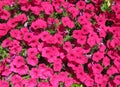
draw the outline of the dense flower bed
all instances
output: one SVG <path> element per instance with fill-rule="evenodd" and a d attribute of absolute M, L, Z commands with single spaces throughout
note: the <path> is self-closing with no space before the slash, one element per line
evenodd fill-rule
<path fill-rule="evenodd" d="M 120 86 L 120 6 L 120 0 L 0 0 L 0 87 L 116 87 Z"/>

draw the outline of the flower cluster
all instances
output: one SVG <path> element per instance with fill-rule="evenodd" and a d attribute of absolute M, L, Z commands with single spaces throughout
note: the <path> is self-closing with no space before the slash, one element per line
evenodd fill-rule
<path fill-rule="evenodd" d="M 120 28 L 120 0 L 0 0 L 0 87 L 116 87 L 120 86 L 120 32 L 119 34 Z"/>

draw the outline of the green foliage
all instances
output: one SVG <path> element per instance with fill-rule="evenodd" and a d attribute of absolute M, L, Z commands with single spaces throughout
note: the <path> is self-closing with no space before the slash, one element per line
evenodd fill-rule
<path fill-rule="evenodd" d="M 31 21 L 35 20 L 35 16 L 30 14 L 30 16 L 28 16 L 28 22 L 33 22 Z"/>
<path fill-rule="evenodd" d="M 120 50 L 120 46 L 118 46 L 114 48 L 117 49 L 119 52 Z"/>
<path fill-rule="evenodd" d="M 52 35 L 54 35 L 56 32 L 56 30 L 49 29 L 48 32 Z"/>
<path fill-rule="evenodd" d="M 98 45 L 96 45 L 92 47 L 90 51 L 90 55 L 91 54 L 95 53 L 98 49 Z"/>
<path fill-rule="evenodd" d="M 103 4 L 101 5 L 101 9 L 103 12 L 108 11 L 112 10 L 111 9 L 110 6 L 111 8 L 111 0 L 103 0 Z"/>
<path fill-rule="evenodd" d="M 44 11 L 40 12 L 39 16 L 40 18 L 44 18 L 45 13 L 43 12 Z"/>
<path fill-rule="evenodd" d="M 113 36 L 113 34 L 111 33 L 107 33 L 106 38 L 104 39 L 108 40 L 112 40 Z"/>
<path fill-rule="evenodd" d="M 41 57 L 40 53 L 39 55 L 38 53 L 37 58 L 40 59 Z"/>
<path fill-rule="evenodd" d="M 81 84 L 72 84 L 71 87 L 83 87 L 83 85 Z"/>
<path fill-rule="evenodd" d="M 27 76 L 23 76 L 23 78 L 28 80 L 30 77 L 29 75 L 25 75 Z"/>
<path fill-rule="evenodd" d="M 69 35 L 67 35 L 66 37 L 65 35 L 64 42 L 67 41 L 71 41 L 73 38 Z"/>
<path fill-rule="evenodd" d="M 87 3 L 91 3 L 91 0 L 87 0 Z"/>
<path fill-rule="evenodd" d="M 14 87 L 15 86 L 11 83 L 13 82 L 10 82 L 10 87 Z"/>
<path fill-rule="evenodd" d="M 61 19 L 63 17 L 68 16 L 68 14 L 64 8 L 60 8 L 64 11 L 61 13 L 54 12 L 49 16 L 51 17 Z"/>
<path fill-rule="evenodd" d="M 20 54 L 22 56 L 26 57 L 26 52 L 25 54 L 26 49 L 22 49 L 22 50 Z"/>
<path fill-rule="evenodd" d="M 81 26 L 76 20 L 75 25 L 76 26 L 75 29 L 79 29 L 78 30 L 82 28 L 82 24 Z"/>
<path fill-rule="evenodd" d="M 15 8 L 8 5 L 7 5 L 2 8 L 8 11 L 10 11 L 14 9 Z"/>
<path fill-rule="evenodd" d="M 2 48 L 2 46 L 0 46 L 0 60 L 2 58 L 3 60 L 6 56 L 7 58 L 7 53 L 5 49 Z"/>

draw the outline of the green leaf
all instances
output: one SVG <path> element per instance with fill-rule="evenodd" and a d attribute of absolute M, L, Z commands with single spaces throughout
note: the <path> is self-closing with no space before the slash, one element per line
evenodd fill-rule
<path fill-rule="evenodd" d="M 81 29 L 82 27 L 83 26 L 79 24 L 77 20 L 75 23 L 76 29 Z"/>
<path fill-rule="evenodd" d="M 3 60 L 6 56 L 7 58 L 7 52 L 4 48 L 3 49 L 1 45 L 0 48 L 0 56 Z"/>
<path fill-rule="evenodd" d="M 91 3 L 91 0 L 87 0 L 87 3 Z"/>
<path fill-rule="evenodd" d="M 103 5 L 102 3 L 101 9 L 104 13 L 107 9 L 107 4 L 105 2 Z"/>
<path fill-rule="evenodd" d="M 90 54 L 92 54 L 98 50 L 98 45 L 96 45 L 92 47 L 90 51 Z"/>
<path fill-rule="evenodd" d="M 15 86 L 11 83 L 13 82 L 10 82 L 10 87 L 14 87 Z"/>
<path fill-rule="evenodd" d="M 34 15 L 30 15 L 29 17 L 28 15 L 28 22 L 30 22 L 34 20 L 35 20 L 35 16 Z"/>
<path fill-rule="evenodd" d="M 26 56 L 25 52 L 26 50 L 27 49 L 22 49 L 21 53 L 19 54 L 22 56 Z"/>
<path fill-rule="evenodd" d="M 40 53 L 39 55 L 38 53 L 37 58 L 40 59 L 41 57 Z"/>
<path fill-rule="evenodd" d="M 51 29 L 47 31 L 49 32 L 49 33 L 53 35 L 56 33 L 56 30 L 53 30 Z"/>
<path fill-rule="evenodd" d="M 44 12 L 40 12 L 39 16 L 40 18 L 44 18 L 45 13 Z"/>
<path fill-rule="evenodd" d="M 14 7 L 11 7 L 7 5 L 2 8 L 8 11 L 10 11 L 14 9 Z"/>
<path fill-rule="evenodd" d="M 100 6 L 102 7 L 100 7 L 103 12 L 108 11 L 112 10 L 111 9 L 110 6 L 111 8 L 111 0 L 104 0 L 103 4 Z"/>
<path fill-rule="evenodd" d="M 25 75 L 27 76 L 23 76 L 24 79 L 29 79 L 29 75 Z"/>
<path fill-rule="evenodd" d="M 72 84 L 72 86 L 70 87 L 83 87 L 83 85 L 81 84 Z"/>
<path fill-rule="evenodd" d="M 52 3 L 52 0 L 50 0 L 50 3 Z"/>
<path fill-rule="evenodd" d="M 67 41 L 71 40 L 73 38 L 69 35 L 68 35 L 64 38 L 64 42 Z"/>

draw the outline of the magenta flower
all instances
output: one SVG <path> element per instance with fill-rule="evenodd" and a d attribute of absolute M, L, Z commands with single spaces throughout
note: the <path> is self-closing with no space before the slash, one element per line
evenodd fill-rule
<path fill-rule="evenodd" d="M 62 22 L 65 27 L 66 27 L 66 26 L 70 28 L 74 28 L 74 26 L 75 26 L 73 21 L 71 21 L 69 17 L 65 16 L 67 17 L 62 17 Z"/>
<path fill-rule="evenodd" d="M 39 73 L 37 68 L 32 68 L 30 72 L 31 79 L 32 78 L 38 78 L 38 75 Z"/>
<path fill-rule="evenodd" d="M 25 84 L 25 87 L 33 87 L 37 86 L 37 82 L 35 78 L 31 78 L 27 80 Z"/>
<path fill-rule="evenodd" d="M 53 64 L 53 67 L 54 71 L 61 71 L 62 67 L 62 60 L 60 59 L 56 59 Z"/>
<path fill-rule="evenodd" d="M 16 56 L 12 63 L 13 65 L 17 67 L 17 68 L 22 66 L 26 64 L 25 63 L 24 58 L 20 56 Z"/>
<path fill-rule="evenodd" d="M 32 55 L 27 57 L 27 62 L 29 65 L 36 66 L 38 63 L 38 58 L 36 56 Z"/>
<path fill-rule="evenodd" d="M 51 14 L 52 14 L 54 10 L 52 5 L 48 2 L 42 2 L 41 5 L 46 14 L 50 15 Z"/>
<path fill-rule="evenodd" d="M 37 19 L 36 21 L 32 22 L 31 27 L 32 29 L 36 30 L 42 28 L 44 28 L 44 30 L 47 26 L 46 21 L 45 21 L 41 19 Z"/>
<path fill-rule="evenodd" d="M 0 81 L 0 86 L 3 87 L 9 87 L 9 83 L 7 81 L 1 80 Z"/>
<path fill-rule="evenodd" d="M 39 82 L 38 85 L 38 87 L 51 87 L 49 83 L 47 82 Z"/>

